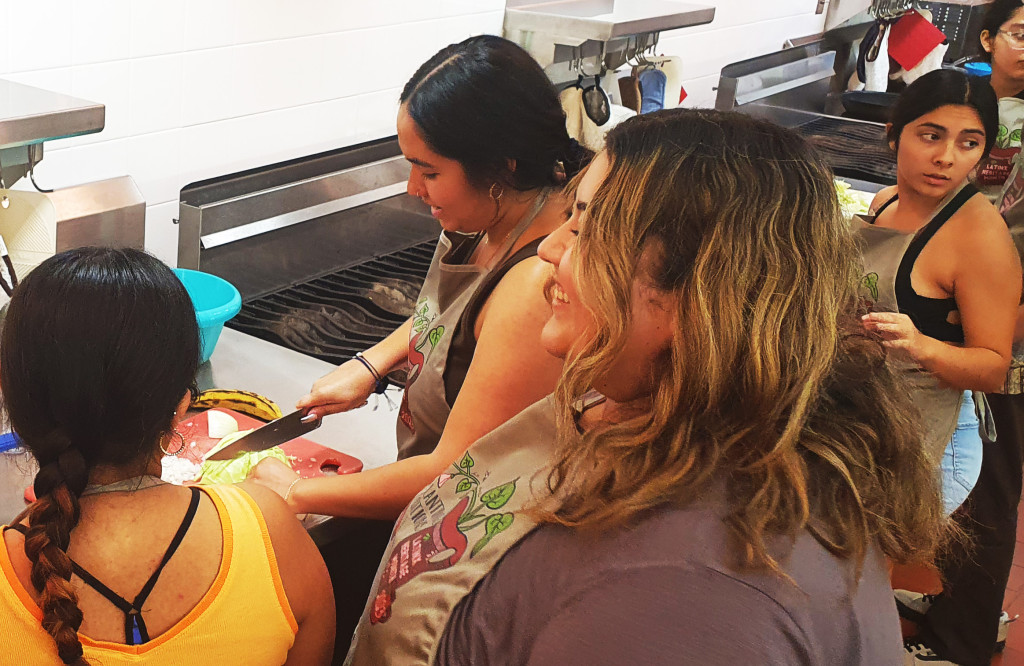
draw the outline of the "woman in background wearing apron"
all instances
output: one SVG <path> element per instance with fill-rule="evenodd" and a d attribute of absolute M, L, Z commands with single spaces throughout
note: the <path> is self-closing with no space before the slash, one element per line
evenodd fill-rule
<path fill-rule="evenodd" d="M 550 264 L 551 317 L 543 331 L 544 347 L 567 362 L 557 390 L 481 439 L 414 498 L 399 520 L 347 660 L 356 666 L 383 664 L 757 664 L 872 665 L 896 663 L 901 643 L 885 557 L 901 560 L 927 558 L 942 534 L 938 480 L 925 460 L 909 401 L 877 342 L 868 339 L 856 318 L 857 247 L 838 210 L 830 168 L 795 132 L 737 113 L 675 108 L 629 119 L 610 131 L 605 147 L 577 185 L 571 219 L 541 244 L 540 256 Z"/>
<path fill-rule="evenodd" d="M 942 467 L 944 503 L 948 514 L 960 506 L 975 483 L 981 464 L 982 443 L 971 391 L 998 391 L 1009 365 L 1011 342 L 1020 288 L 1020 265 L 1005 225 L 997 212 L 966 178 L 995 141 L 997 119 L 996 100 L 990 86 L 953 70 L 935 70 L 907 87 L 893 108 L 893 120 L 887 127 L 890 145 L 897 155 L 897 185 L 881 190 L 872 204 L 873 215 L 858 220 L 864 263 L 862 295 L 874 311 L 864 316 L 865 327 L 882 335 L 914 389 L 914 398 L 924 420 L 926 453 Z"/>
<path fill-rule="evenodd" d="M 948 663 L 976 666 L 989 663 L 995 649 L 1004 645 L 1009 628 L 1009 616 L 1001 611 L 1014 555 L 1024 459 L 1024 347 L 1021 342 L 1024 320 L 1019 313 L 1013 357 L 1004 385 L 996 392 L 986 393 L 996 430 L 996 441 L 986 444 L 977 482 L 964 503 L 961 522 L 969 537 L 967 550 L 957 543 L 939 563 L 944 589 L 940 595 L 926 595 L 903 590 L 896 591 L 901 614 L 921 624 L 920 641 Z M 993 0 L 980 26 L 982 53 L 992 63 L 991 85 L 998 97 L 999 127 L 995 144 L 978 168 L 974 183 L 990 199 L 1004 217 L 1020 254 L 1024 244 L 1024 205 L 1019 201 L 1024 191 L 1024 174 L 1018 164 L 1024 115 L 1024 2 L 1020 0 Z"/>
<path fill-rule="evenodd" d="M 537 243 L 564 221 L 566 204 L 559 191 L 567 177 L 575 174 L 590 154 L 569 138 L 556 91 L 536 61 L 514 43 L 495 36 L 481 36 L 444 48 L 421 66 L 403 89 L 397 123 L 399 143 L 412 168 L 407 191 L 428 204 L 444 230 L 411 319 L 392 335 L 318 381 L 297 406 L 325 416 L 362 405 L 378 385 L 376 378 L 409 363 L 409 377 L 397 424 L 399 459 L 396 463 L 354 475 L 300 480 L 283 465 L 260 465 L 254 477 L 279 491 L 297 512 L 393 520 L 413 496 L 473 442 L 552 390 L 561 364 L 545 353 L 538 338 L 549 309 L 543 298 L 544 265 L 536 256 Z"/>
<path fill-rule="evenodd" d="M 894 361 L 911 383 L 913 399 L 923 417 L 925 453 L 941 468 L 944 506 L 949 515 L 966 499 L 980 472 L 983 445 L 973 397 L 1001 388 L 1009 364 L 1012 337 L 1021 285 L 1020 264 L 1004 223 L 990 203 L 966 178 L 995 142 L 998 110 L 994 93 L 987 83 L 953 70 L 937 70 L 912 83 L 900 96 L 887 129 L 891 146 L 897 155 L 897 186 L 880 191 L 872 205 L 875 215 L 860 219 L 859 233 L 864 259 L 862 294 L 877 311 L 864 316 L 865 327 L 878 332 L 895 353 Z M 932 656 L 932 649 L 916 640 L 906 645 L 908 662 Z"/>
<path fill-rule="evenodd" d="M 339 630 L 336 652 L 343 655 L 394 520 L 416 493 L 477 439 L 552 391 L 562 363 L 545 353 L 538 338 L 549 309 L 542 292 L 545 274 L 535 249 L 542 238 L 564 222 L 566 204 L 559 193 L 567 177 L 575 175 L 590 154 L 568 136 L 557 93 L 541 67 L 520 47 L 497 36 L 477 36 L 442 49 L 420 67 L 403 89 L 396 127 L 400 146 L 411 167 L 407 193 L 428 203 L 443 231 L 412 317 L 394 333 L 316 382 L 297 406 L 325 416 L 357 407 L 386 385 L 378 379 L 401 366 L 411 366 L 397 424 L 398 462 L 358 474 L 300 480 L 284 463 L 257 466 L 253 478 L 281 494 L 296 512 L 380 519 L 360 524 L 359 529 L 324 553 L 334 581 Z"/>

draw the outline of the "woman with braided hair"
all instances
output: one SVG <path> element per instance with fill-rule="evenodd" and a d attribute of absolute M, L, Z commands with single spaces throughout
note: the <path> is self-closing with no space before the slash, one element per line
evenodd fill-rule
<path fill-rule="evenodd" d="M 160 481 L 161 457 L 181 452 L 186 443 L 174 427 L 189 405 L 199 354 L 198 329 L 189 295 L 168 267 L 138 249 L 82 248 L 47 259 L 20 283 L 12 298 L 0 339 L 0 386 L 6 418 L 40 466 L 33 485 L 38 500 L 3 530 L 4 547 L 0 549 L 0 654 L 17 655 L 20 664 L 156 664 L 320 664 L 329 662 L 334 635 L 333 599 L 326 569 L 309 537 L 279 496 L 261 487 L 180 487 Z"/>

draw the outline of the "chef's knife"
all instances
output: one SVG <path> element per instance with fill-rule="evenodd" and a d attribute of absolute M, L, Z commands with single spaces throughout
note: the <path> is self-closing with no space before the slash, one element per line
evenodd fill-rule
<path fill-rule="evenodd" d="M 321 419 L 315 414 L 307 414 L 302 410 L 298 410 L 258 428 L 205 458 L 209 460 L 229 460 L 242 453 L 263 450 L 285 443 L 301 436 L 321 426 Z"/>

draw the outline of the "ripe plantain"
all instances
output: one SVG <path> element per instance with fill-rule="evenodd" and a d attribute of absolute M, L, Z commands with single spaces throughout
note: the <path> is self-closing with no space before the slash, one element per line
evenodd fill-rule
<path fill-rule="evenodd" d="M 212 389 L 201 392 L 191 404 L 192 408 L 198 409 L 221 408 L 230 409 L 264 421 L 271 421 L 282 417 L 282 412 L 276 403 L 265 397 L 253 392 L 239 390 Z"/>

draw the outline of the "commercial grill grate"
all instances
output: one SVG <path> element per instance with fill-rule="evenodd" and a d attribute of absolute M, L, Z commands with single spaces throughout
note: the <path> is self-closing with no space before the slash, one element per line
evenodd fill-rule
<path fill-rule="evenodd" d="M 884 127 L 880 125 L 857 123 L 826 117 L 820 117 L 794 128 L 809 139 L 823 154 L 827 162 L 831 165 L 836 176 L 892 185 L 896 183 L 896 166 L 895 157 L 887 144 Z"/>
<path fill-rule="evenodd" d="M 412 315 L 437 243 L 434 239 L 247 301 L 237 316 L 228 322 L 229 327 L 334 364 L 343 363 L 387 336 Z"/>

